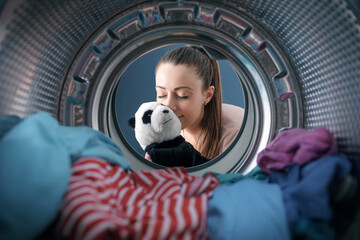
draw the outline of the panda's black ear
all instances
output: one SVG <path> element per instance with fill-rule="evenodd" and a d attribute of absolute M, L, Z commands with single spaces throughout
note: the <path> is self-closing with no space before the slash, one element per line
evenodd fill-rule
<path fill-rule="evenodd" d="M 128 125 L 132 128 L 135 129 L 135 117 L 131 117 L 128 121 Z"/>

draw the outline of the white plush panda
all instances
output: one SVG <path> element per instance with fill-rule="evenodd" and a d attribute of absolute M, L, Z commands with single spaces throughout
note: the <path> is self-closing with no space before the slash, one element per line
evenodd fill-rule
<path fill-rule="evenodd" d="M 128 122 L 129 126 L 135 129 L 135 136 L 140 146 L 150 155 L 151 161 L 168 167 L 179 166 L 189 167 L 201 164 L 210 160 L 204 157 L 189 143 L 180 135 L 181 131 L 181 122 L 173 111 L 169 108 L 157 102 L 145 102 L 139 107 L 134 117 L 131 117 Z"/>
<path fill-rule="evenodd" d="M 135 130 L 135 137 L 144 151 L 146 147 L 152 143 L 159 143 L 173 139 L 180 135 L 181 129 L 181 122 L 175 114 L 171 109 L 157 102 L 147 102 L 140 105 L 134 117 L 130 118 L 129 123 Z"/>

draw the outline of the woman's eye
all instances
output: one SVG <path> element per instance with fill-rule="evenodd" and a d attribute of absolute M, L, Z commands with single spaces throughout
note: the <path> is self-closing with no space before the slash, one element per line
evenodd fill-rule
<path fill-rule="evenodd" d="M 158 96 L 158 98 L 165 98 L 167 96 L 165 95 L 160 95 L 162 96 Z"/>
<path fill-rule="evenodd" d="M 177 96 L 181 99 L 187 99 L 189 97 L 187 96 Z"/>

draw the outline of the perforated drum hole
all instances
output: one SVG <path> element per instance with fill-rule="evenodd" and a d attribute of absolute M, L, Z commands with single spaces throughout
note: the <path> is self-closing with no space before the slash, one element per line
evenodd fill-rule
<path fill-rule="evenodd" d="M 143 12 L 141 11 L 139 11 L 138 16 L 138 18 L 140 22 L 140 27 L 144 25 L 145 25 L 145 17 Z"/>
<path fill-rule="evenodd" d="M 267 41 L 265 41 L 261 43 L 256 49 L 257 52 L 260 52 L 267 48 Z"/>
<path fill-rule="evenodd" d="M 77 76 L 73 76 L 73 80 L 80 83 L 88 83 L 89 82 L 88 79 L 82 78 L 84 77 Z"/>
<path fill-rule="evenodd" d="M 287 72 L 283 71 L 281 72 L 276 75 L 275 74 L 274 80 L 278 80 L 285 77 L 287 74 Z"/>
<path fill-rule="evenodd" d="M 252 31 L 252 27 L 251 26 L 247 26 L 240 36 L 240 37 L 242 40 L 246 40 L 248 36 L 251 32 Z"/>
<path fill-rule="evenodd" d="M 93 44 L 92 47 L 92 51 L 97 55 L 100 57 L 104 54 L 102 52 L 97 45 Z"/>
<path fill-rule="evenodd" d="M 111 38 L 115 40 L 120 41 L 120 37 L 114 33 L 115 32 L 110 29 L 109 30 L 108 28 L 107 33 Z"/>

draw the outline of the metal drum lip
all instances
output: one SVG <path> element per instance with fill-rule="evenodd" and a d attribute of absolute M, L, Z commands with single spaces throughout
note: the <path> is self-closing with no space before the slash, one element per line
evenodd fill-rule
<path fill-rule="evenodd" d="M 242 65 L 246 71 L 247 77 L 253 80 L 243 83 L 249 97 L 245 117 L 255 125 L 243 125 L 242 134 L 234 144 L 223 154 L 209 163 L 213 167 L 221 160 L 239 158 L 239 156 L 247 158 L 240 164 L 237 160 L 225 168 L 215 167 L 222 172 L 247 172 L 255 166 L 255 158 L 257 153 L 264 148 L 273 135 L 282 130 L 275 125 L 277 120 L 275 115 L 279 115 L 277 107 L 272 100 L 277 97 L 273 90 L 274 86 L 268 84 L 271 80 L 258 61 L 252 49 L 230 37 L 213 27 L 198 25 L 191 25 L 187 26 L 176 24 L 157 25 L 150 28 L 143 28 L 136 34 L 114 48 L 104 57 L 94 50 L 94 43 L 103 36 L 108 36 L 108 30 L 113 21 L 109 21 L 106 25 L 85 44 L 77 64 L 88 60 L 90 54 L 100 63 L 95 70 L 97 76 L 93 79 L 79 78 L 73 86 L 76 91 L 84 93 L 84 104 L 71 96 L 66 96 L 68 101 L 66 109 L 70 114 L 64 113 L 65 122 L 71 125 L 90 125 L 95 129 L 103 131 L 110 136 L 119 144 L 128 159 L 134 155 L 127 145 L 122 143 L 113 122 L 108 120 L 114 118 L 111 109 L 111 94 L 116 84 L 111 76 L 114 69 L 113 65 L 116 58 L 121 61 L 133 51 L 148 44 L 155 38 L 167 40 L 153 47 L 159 47 L 163 44 L 167 44 L 184 41 L 190 43 L 209 45 L 219 51 L 219 44 L 224 48 L 233 48 L 233 51 L 227 51 L 229 57 L 235 62 L 241 58 Z M 299 108 L 290 110 L 288 118 L 292 119 L 293 123 L 286 127 L 295 127 L 301 125 L 301 119 L 298 115 Z M 240 155 L 237 149 L 243 136 L 253 135 L 247 145 L 251 149 L 241 150 Z M 190 172 L 202 173 L 209 168 L 205 166 L 189 168 Z M 254 27 L 252 31 L 261 36 L 266 34 L 263 29 Z M 287 74 L 295 75 L 288 63 L 283 63 L 287 68 Z M 78 75 L 75 71 L 80 68 L 76 66 L 70 72 L 70 76 Z M 148 162 L 138 167 L 134 167 L 135 170 L 149 167 Z M 133 161 L 139 162 L 138 156 L 130 160 L 132 165 L 136 165 Z M 270 41 L 267 34 L 267 40 L 273 47 L 276 43 Z M 80 111 L 80 117 L 76 117 L 76 111 Z M 279 54 L 280 50 L 273 48 Z M 237 65 L 239 71 L 241 63 Z M 146 50 L 138 55 L 144 54 Z M 257 132 L 254 137 L 253 132 Z M 294 116 L 290 115 L 295 112 Z M 260 29 L 257 33 L 256 29 Z"/>
<path fill-rule="evenodd" d="M 250 107 L 246 107 L 246 114 L 245 119 L 261 119 L 254 116 L 248 113 L 251 112 L 259 112 L 260 115 L 260 109 L 254 109 L 250 111 Z M 207 165 L 213 165 L 217 163 L 222 157 L 226 156 L 231 153 L 231 150 L 235 150 L 234 145 L 228 152 L 220 156 L 216 159 L 215 159 L 210 163 Z M 251 126 L 243 126 L 243 128 L 239 131 L 241 132 L 245 132 L 255 128 L 255 123 L 251 121 L 247 124 Z M 114 134 L 116 131 L 110 126 L 114 125 L 110 122 L 107 129 L 104 129 L 106 133 L 108 133 L 110 136 L 115 137 Z M 91 119 L 97 121 L 97 117 L 99 116 L 99 112 L 94 110 Z M 199 168 L 203 168 L 207 166 L 206 165 L 187 169 L 191 172 L 200 170 L 199 169 Z M 270 129 L 271 119 L 269 118 L 266 120 L 265 118 L 264 123 L 268 124 L 267 129 L 269 130 Z M 191 39 L 186 40 L 182 39 L 182 43 L 190 43 L 188 44 L 195 43 L 190 40 Z M 169 36 L 161 34 L 163 39 L 167 39 L 165 42 L 169 43 L 168 38 Z M 94 99 L 95 102 L 100 102 L 100 95 L 97 95 Z M 105 73 L 106 74 L 102 74 L 102 78 L 106 79 L 110 76 Z M 180 32 L 179 29 L 173 29 L 174 33 L 178 34 Z M 267 95 L 265 94 L 260 94 L 259 96 L 266 99 Z M 112 114 L 106 119 L 112 119 L 114 118 L 113 114 Z M 233 166 L 237 165 L 237 160 L 234 162 L 233 160 Z M 261 78 L 258 75 L 258 82 L 256 83 L 260 84 L 259 82 Z M 270 106 L 269 106 L 265 108 L 265 111 L 270 109 Z M 242 53 L 238 51 L 237 55 L 242 55 Z M 157 47 L 161 47 L 162 43 L 157 43 L 160 45 Z M 105 105 L 110 105 L 113 103 L 106 103 Z M 248 142 L 250 143 L 252 138 L 250 137 Z M 129 54 L 125 52 L 123 55 L 127 55 L 128 56 Z M 99 110 L 98 106 L 93 108 Z M 247 106 L 251 106 L 249 104 L 254 104 L 252 103 L 248 103 Z M 196 39 L 201 39 L 198 35 Z M 153 35 L 149 36 L 149 37 L 153 38 L 154 36 Z M 241 57 L 246 58 L 245 54 Z M 203 41 L 203 44 L 206 44 L 206 41 Z M 268 140 L 265 136 L 265 142 Z M 264 137 L 260 137 L 260 139 L 264 139 Z M 119 144 L 119 140 L 115 141 Z M 232 159 L 236 159 L 234 155 Z M 270 116 L 270 113 L 265 115 Z M 245 166 L 248 163 L 244 162 Z M 127 50 L 129 48 L 123 47 Z M 241 138 L 243 138 L 247 135 L 243 135 L 243 137 Z M 114 63 L 115 66 L 118 63 Z M 112 71 L 113 70 L 108 71 L 111 73 Z M 104 91 L 99 91 L 99 93 L 100 93 Z M 110 114 L 113 111 L 109 111 Z M 253 134 L 253 131 L 251 131 L 251 134 Z M 217 167 L 218 170 L 221 167 Z M 231 169 L 227 169 L 228 172 Z M 99 105 L 104 106 L 104 104 Z M 266 143 L 263 143 L 263 145 L 266 144 Z M 174 40 L 175 44 L 176 40 Z M 110 108 L 110 109 L 114 106 L 108 108 Z M 153 166 L 153 164 L 149 165 Z M 169 33 L 169 31 L 166 32 Z M 255 66 L 254 69 L 256 69 Z M 254 135 L 257 136 L 257 134 Z M 253 73 L 252 76 L 254 75 Z M 104 98 L 107 99 L 109 98 Z M 264 115 L 266 114 L 261 114 Z M 250 123 L 252 122 L 253 124 Z M 242 155 L 244 154 L 239 154 Z"/>

